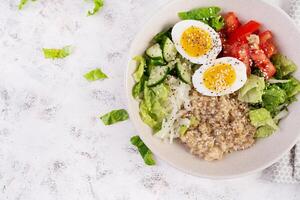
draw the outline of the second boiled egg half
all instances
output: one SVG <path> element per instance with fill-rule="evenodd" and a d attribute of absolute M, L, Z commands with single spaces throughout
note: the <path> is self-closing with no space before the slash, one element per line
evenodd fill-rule
<path fill-rule="evenodd" d="M 201 66 L 194 74 L 192 78 L 192 81 L 195 89 L 202 94 L 208 96 L 221 96 L 233 93 L 243 87 L 247 80 L 247 76 L 246 67 L 244 63 L 239 60 L 235 58 L 228 57 L 221 58 L 209 61 Z"/>

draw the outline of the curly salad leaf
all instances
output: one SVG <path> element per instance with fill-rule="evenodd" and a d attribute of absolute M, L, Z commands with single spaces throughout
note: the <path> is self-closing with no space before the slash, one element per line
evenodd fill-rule
<path fill-rule="evenodd" d="M 273 56 L 272 56 L 271 60 L 274 65 L 276 68 L 276 76 L 275 74 L 276 79 L 282 79 L 287 76 L 296 71 L 297 67 L 295 63 L 287 58 L 287 57 L 281 54 L 277 54 Z"/>
<path fill-rule="evenodd" d="M 88 11 L 88 16 L 94 15 L 95 14 L 103 8 L 104 4 L 104 0 L 93 0 L 94 2 L 94 7 L 92 11 Z"/>
<path fill-rule="evenodd" d="M 183 20 L 188 20 L 190 19 L 195 20 L 199 20 L 207 24 L 213 28 L 218 31 L 222 29 L 224 26 L 225 25 L 223 17 L 220 14 L 221 9 L 218 7 L 206 7 L 202 8 L 199 8 L 191 10 L 186 12 L 182 12 L 178 13 L 179 18 Z"/>
<path fill-rule="evenodd" d="M 43 52 L 46 59 L 59 59 L 64 58 L 70 55 L 71 53 L 71 46 L 66 46 L 61 49 L 51 49 L 43 48 Z"/>
<path fill-rule="evenodd" d="M 126 110 L 122 109 L 118 110 L 114 110 L 100 117 L 100 118 L 105 125 L 110 125 L 114 124 L 118 122 L 124 121 L 130 118 L 129 117 L 129 116 Z"/>
<path fill-rule="evenodd" d="M 101 69 L 97 68 L 97 69 L 92 70 L 84 75 L 85 78 L 89 81 L 94 81 L 108 78 L 108 76 L 104 73 L 103 73 Z"/>
<path fill-rule="evenodd" d="M 151 151 L 144 143 L 139 136 L 133 136 L 130 140 L 132 144 L 133 145 L 137 147 L 139 152 L 143 159 L 146 165 L 155 165 L 156 163 L 154 159 L 153 160 L 153 155 Z"/>

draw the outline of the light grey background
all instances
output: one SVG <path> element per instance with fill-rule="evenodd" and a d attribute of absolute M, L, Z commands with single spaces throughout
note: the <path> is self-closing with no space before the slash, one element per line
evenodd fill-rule
<path fill-rule="evenodd" d="M 250 199 L 277 200 L 287 199 L 292 200 L 300 200 L 300 186 L 274 184 L 260 179 L 260 174 L 234 180 L 216 181 L 202 179 L 184 174 L 170 167 L 159 160 L 156 167 L 146 167 L 137 152 L 129 143 L 130 136 L 137 134 L 130 121 L 125 122 L 106 128 L 97 117 L 115 108 L 126 108 L 126 102 L 124 84 L 124 75 L 129 47 L 134 36 L 148 19 L 162 5 L 169 0 L 107 0 L 103 11 L 95 16 L 86 17 L 87 10 L 93 7 L 91 1 L 76 0 L 39 0 L 35 3 L 29 2 L 21 12 L 17 8 L 18 0 L 0 0 L 0 200 L 55 200 L 90 200 L 109 199 L 114 200 L 157 199 L 246 200 Z M 66 59 L 54 61 L 44 59 L 41 51 L 43 47 L 54 47 L 59 48 L 65 45 L 71 45 L 75 48 L 73 54 Z M 81 75 L 96 67 L 100 67 L 109 75 L 109 79 L 92 83 L 87 82 Z M 286 8 L 287 1 L 269 0 L 269 2 Z"/>

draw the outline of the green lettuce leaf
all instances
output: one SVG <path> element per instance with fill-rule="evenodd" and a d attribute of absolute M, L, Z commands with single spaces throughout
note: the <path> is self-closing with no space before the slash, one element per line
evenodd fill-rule
<path fill-rule="evenodd" d="M 28 0 L 20 0 L 18 7 L 19 10 L 22 10 L 26 3 L 28 3 Z M 33 1 L 37 1 L 35 0 L 30 0 Z"/>
<path fill-rule="evenodd" d="M 27 0 L 20 0 L 18 7 L 19 10 L 23 9 L 24 5 L 29 1 Z"/>
<path fill-rule="evenodd" d="M 279 128 L 278 127 L 272 118 L 272 117 L 269 111 L 264 108 L 259 108 L 261 109 L 251 110 L 249 113 L 249 117 L 252 125 L 256 127 L 257 129 L 257 131 L 255 137 L 266 137 L 270 135 L 275 131 Z"/>
<path fill-rule="evenodd" d="M 261 126 L 263 127 L 259 127 L 256 132 L 255 135 L 256 138 L 264 138 L 269 136 L 273 134 L 275 130 L 271 127 L 269 126 Z"/>
<path fill-rule="evenodd" d="M 280 110 L 280 105 L 284 104 L 285 103 L 287 99 L 287 95 L 285 91 L 278 86 L 276 85 L 270 85 L 264 92 L 264 93 L 262 97 L 263 101 L 263 107 L 267 109 L 269 111 L 274 115 L 276 115 Z"/>
<path fill-rule="evenodd" d="M 140 115 L 143 121 L 148 125 L 156 132 L 161 129 L 162 122 L 165 117 L 171 112 L 170 107 L 168 99 L 169 92 L 169 88 L 167 84 L 160 84 L 154 87 L 147 87 L 147 85 L 145 81 L 144 88 L 144 93 L 143 98 L 144 98 L 140 105 Z"/>
<path fill-rule="evenodd" d="M 103 73 L 101 69 L 97 68 L 97 69 L 92 70 L 84 75 L 85 78 L 89 81 L 94 81 L 108 78 L 108 76 L 104 73 Z"/>
<path fill-rule="evenodd" d="M 94 2 L 94 9 L 92 11 L 88 11 L 88 16 L 94 15 L 95 14 L 103 8 L 104 4 L 104 0 L 93 0 Z"/>
<path fill-rule="evenodd" d="M 285 56 L 281 54 L 275 54 L 277 55 L 273 55 L 271 59 L 272 62 L 276 68 L 277 71 L 275 76 L 277 79 L 281 79 L 289 75 L 295 71 L 296 71 L 297 67 L 296 64 Z"/>
<path fill-rule="evenodd" d="M 221 10 L 219 7 L 202 7 L 204 8 L 199 8 L 191 10 L 186 12 L 182 12 L 178 13 L 179 18 L 183 20 L 187 20 L 190 19 L 195 20 L 199 20 L 209 25 L 213 28 L 218 31 L 224 27 L 224 20 L 220 14 L 219 14 Z"/>
<path fill-rule="evenodd" d="M 145 163 L 146 164 L 152 166 L 150 165 L 155 165 L 156 163 L 154 159 L 153 160 L 153 155 L 151 151 L 144 143 L 139 136 L 133 136 L 130 140 L 132 144 L 132 145 L 136 146 Z"/>
<path fill-rule="evenodd" d="M 156 131 L 160 130 L 161 126 L 161 125 L 152 115 L 151 117 L 151 113 L 148 109 L 146 105 L 145 101 L 142 101 L 140 104 L 139 109 L 141 118 L 143 121 L 145 123 L 155 131 Z"/>
<path fill-rule="evenodd" d="M 132 60 L 135 60 L 138 64 L 137 68 L 134 74 L 133 75 L 135 81 L 138 82 L 140 81 L 144 73 L 146 61 L 145 60 L 142 56 L 137 56 Z"/>
<path fill-rule="evenodd" d="M 296 80 L 298 79 L 292 77 L 292 78 L 289 79 L 289 82 L 283 83 L 280 84 L 280 87 L 284 90 L 285 90 L 286 93 L 288 98 L 292 97 L 298 94 L 299 92 L 300 94 L 300 84 L 299 80 Z"/>
<path fill-rule="evenodd" d="M 262 102 L 263 90 L 264 92 L 265 86 L 265 82 L 263 77 L 261 77 L 254 75 L 250 75 L 246 83 L 239 91 L 238 99 L 243 102 L 252 103 L 257 103 Z"/>
<path fill-rule="evenodd" d="M 172 30 L 172 28 L 167 29 L 169 30 L 163 31 L 161 32 L 156 35 L 155 36 L 153 39 L 155 42 L 160 43 L 164 40 L 164 37 L 172 38 L 171 34 Z"/>
<path fill-rule="evenodd" d="M 143 94 L 145 80 L 143 79 L 146 79 L 142 77 L 140 81 L 136 83 L 132 89 L 132 96 L 136 99 L 142 98 Z"/>
<path fill-rule="evenodd" d="M 50 59 L 57 59 L 64 58 L 70 55 L 71 53 L 71 46 L 66 46 L 61 49 L 51 49 L 43 48 L 43 51 L 45 58 Z"/>
<path fill-rule="evenodd" d="M 100 118 L 105 125 L 110 125 L 114 124 L 118 122 L 124 121 L 130 118 L 129 117 L 129 116 L 126 110 L 122 109 L 118 110 L 114 110 L 100 117 Z"/>

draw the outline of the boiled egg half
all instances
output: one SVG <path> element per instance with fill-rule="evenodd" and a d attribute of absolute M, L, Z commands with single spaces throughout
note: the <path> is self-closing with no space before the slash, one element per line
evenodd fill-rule
<path fill-rule="evenodd" d="M 215 59 L 222 50 L 222 45 L 220 37 L 218 33 L 212 28 L 206 24 L 200 21 L 192 20 L 185 20 L 180 22 L 179 22 L 173 27 L 172 32 L 172 39 L 174 42 L 177 50 L 183 57 L 187 59 L 191 62 L 197 64 L 202 64 L 206 63 L 210 59 Z"/>
<path fill-rule="evenodd" d="M 246 67 L 244 63 L 237 59 L 232 57 L 225 57 L 209 61 L 201 66 L 194 74 L 192 78 L 192 81 L 195 89 L 200 93 L 207 96 L 221 96 L 229 94 L 234 92 L 238 90 L 243 87 L 247 80 L 247 76 Z"/>

